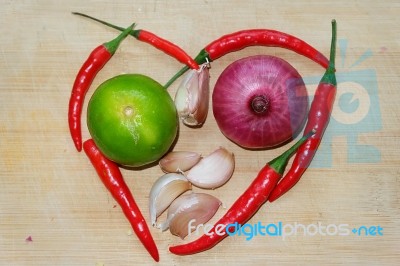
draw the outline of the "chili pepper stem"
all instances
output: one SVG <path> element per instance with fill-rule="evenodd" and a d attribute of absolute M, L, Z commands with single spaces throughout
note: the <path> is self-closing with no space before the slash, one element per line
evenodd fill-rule
<path fill-rule="evenodd" d="M 211 248 L 228 236 L 228 227 L 234 223 L 241 225 L 245 224 L 259 209 L 267 200 L 270 194 L 280 179 L 289 159 L 306 140 L 316 132 L 313 130 L 304 136 L 285 152 L 268 163 L 260 170 L 257 176 L 250 185 L 233 204 L 224 216 L 218 220 L 208 234 L 205 234 L 198 239 L 192 242 L 168 248 L 171 252 L 178 255 L 188 255 L 204 251 Z M 226 230 L 226 234 L 219 234 L 217 228 L 220 226 Z"/>
<path fill-rule="evenodd" d="M 187 66 L 185 66 L 175 74 L 164 86 L 165 90 L 166 89 L 175 81 L 187 71 L 189 70 L 189 67 Z"/>
<path fill-rule="evenodd" d="M 283 173 L 288 163 L 288 162 L 291 157 L 305 141 L 315 134 L 316 130 L 314 128 L 313 130 L 305 135 L 300 139 L 291 147 L 279 156 L 269 162 L 268 165 L 281 175 L 283 175 Z"/>
<path fill-rule="evenodd" d="M 230 52 L 239 50 L 249 46 L 257 45 L 270 46 L 277 46 L 291 50 L 296 52 L 313 60 L 325 68 L 329 66 L 329 61 L 323 55 L 310 45 L 295 37 L 284 33 L 266 29 L 262 30 L 253 29 L 241 31 L 226 35 L 212 42 L 200 51 L 194 60 L 181 49 L 175 45 L 159 38 L 156 36 L 147 32 L 146 37 L 142 37 L 143 30 L 132 30 L 129 34 L 139 40 L 147 42 L 159 49 L 174 57 L 188 66 L 183 68 L 168 81 L 164 87 L 167 88 L 190 68 L 194 69 L 198 69 L 198 65 L 212 61 Z M 82 16 L 91 19 L 118 30 L 123 30 L 123 28 L 79 12 L 73 12 L 72 14 Z M 276 35 L 280 36 L 278 39 Z"/>
<path fill-rule="evenodd" d="M 335 59 L 336 37 L 336 21 L 332 19 L 332 37 L 330 53 L 330 59 L 327 70 L 321 80 L 318 86 L 312 103 L 310 107 L 307 123 L 305 127 L 305 133 L 310 129 L 317 129 L 316 135 L 302 146 L 299 149 L 291 167 L 270 194 L 268 200 L 272 203 L 293 188 L 301 178 L 310 164 L 317 150 L 329 122 L 330 117 L 335 99 L 335 96 L 337 88 L 335 74 Z"/>
<path fill-rule="evenodd" d="M 211 62 L 212 61 L 209 56 L 206 50 L 204 49 L 203 48 L 200 52 L 194 59 L 199 65 L 203 64 L 207 62 Z M 185 66 L 179 70 L 164 86 L 166 89 L 180 77 L 187 71 L 189 70 L 189 66 Z"/>
<path fill-rule="evenodd" d="M 72 12 L 73 15 L 76 15 L 84 17 L 98 22 L 102 24 L 112 28 L 120 31 L 124 31 L 125 29 L 123 28 L 107 22 L 103 20 L 94 17 L 83 13 L 77 12 Z M 166 90 L 170 85 L 187 71 L 191 68 L 186 65 L 178 72 L 164 85 L 164 86 Z M 205 62 L 205 58 L 207 57 L 207 53 L 203 49 L 195 59 L 195 61 L 199 64 L 201 64 Z M 141 30 L 132 30 L 128 33 L 137 39 L 139 39 L 140 31 Z"/>
<path fill-rule="evenodd" d="M 120 31 L 124 31 L 125 29 L 125 28 L 114 25 L 103 20 L 101 20 L 97 18 L 93 17 L 83 13 L 77 12 L 72 12 L 73 15 L 76 15 L 91 19 L 92 20 L 96 21 L 107 26 L 115 29 Z M 133 35 L 136 39 L 139 31 L 140 30 L 135 30 L 131 29 L 131 30 L 129 33 L 129 35 Z"/>
<path fill-rule="evenodd" d="M 336 47 L 336 42 L 337 28 L 336 21 L 334 18 L 332 21 L 332 35 L 330 51 L 330 56 L 329 65 L 324 75 L 321 80 L 321 82 L 332 84 L 336 86 L 337 84 L 335 72 L 335 67 Z"/>
<path fill-rule="evenodd" d="M 135 23 L 132 24 L 132 25 L 122 31 L 122 33 L 112 40 L 103 44 L 105 48 L 109 51 L 109 53 L 113 55 L 116 51 L 118 48 L 120 44 L 130 33 L 135 25 Z"/>

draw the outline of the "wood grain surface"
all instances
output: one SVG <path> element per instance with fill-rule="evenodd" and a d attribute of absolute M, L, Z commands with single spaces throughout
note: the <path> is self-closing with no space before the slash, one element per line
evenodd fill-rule
<path fill-rule="evenodd" d="M 350 234 L 346 235 L 304 235 L 301 231 L 291 236 L 256 236 L 247 242 L 244 236 L 229 237 L 210 251 L 191 256 L 181 257 L 169 253 L 168 246 L 188 241 L 151 228 L 160 252 L 160 265 L 316 265 L 400 265 L 400 172 L 399 168 L 400 132 L 399 106 L 400 92 L 400 46 L 399 24 L 400 5 L 398 1 L 215 1 L 164 1 L 160 0 L 106 1 L 17 1 L 1 0 L 0 109 L 0 265 L 145 265 L 155 264 L 134 235 L 120 209 L 101 183 L 85 155 L 75 150 L 68 131 L 67 110 L 72 83 L 79 68 L 94 47 L 116 36 L 116 31 L 83 18 L 71 15 L 72 11 L 84 12 L 123 26 L 136 22 L 139 28 L 147 29 L 177 44 L 194 56 L 208 43 L 222 35 L 239 30 L 253 28 L 268 28 L 280 30 L 301 37 L 328 56 L 331 32 L 330 20 L 334 18 L 338 21 L 338 47 L 337 58 L 338 92 L 335 110 L 322 147 L 313 166 L 293 190 L 275 203 L 264 205 L 249 223 L 275 224 L 292 225 L 331 225 L 331 232 L 342 223 L 350 228 L 381 226 L 383 235 Z M 227 209 L 241 193 L 264 164 L 283 151 L 285 147 L 267 151 L 249 151 L 239 148 L 220 133 L 211 111 L 203 128 L 193 129 L 182 126 L 175 150 L 189 150 L 207 154 L 221 145 L 235 152 L 236 169 L 230 181 L 221 188 L 206 192 L 218 197 Z M 164 84 L 181 67 L 180 63 L 148 45 L 128 37 L 107 66 L 97 76 L 87 98 L 102 81 L 121 73 L 143 73 Z M 270 54 L 283 58 L 292 64 L 304 77 L 311 96 L 324 70 L 317 64 L 290 51 L 277 48 L 253 47 L 226 56 L 212 63 L 211 74 L 211 89 L 224 68 L 236 59 L 255 54 Z M 157 166 L 138 171 L 123 170 L 124 177 L 148 221 L 148 193 L 154 180 L 163 173 Z M 211 222 L 223 215 L 226 209 L 221 208 Z M 179 80 L 168 91 L 174 96 Z M 83 125 L 83 137 L 90 138 L 87 128 Z M 87 124 L 84 114 L 81 123 Z"/>

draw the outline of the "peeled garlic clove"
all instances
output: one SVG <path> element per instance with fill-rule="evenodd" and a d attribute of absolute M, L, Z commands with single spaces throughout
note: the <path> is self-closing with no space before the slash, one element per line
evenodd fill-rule
<path fill-rule="evenodd" d="M 214 151 L 214 152 L 200 160 L 200 162 L 190 169 L 186 176 L 189 181 L 194 185 L 201 188 L 210 189 L 216 188 L 224 184 L 229 180 L 233 173 L 234 169 L 234 154 L 222 147 L 220 148 Z"/>
<path fill-rule="evenodd" d="M 161 225 L 161 229 L 164 231 L 169 228 L 171 233 L 180 237 L 185 238 L 197 225 L 206 223 L 208 221 L 214 216 L 218 209 L 221 203 L 218 199 L 211 195 L 203 193 L 190 193 L 176 198 L 170 206 L 168 210 L 167 220 Z"/>
<path fill-rule="evenodd" d="M 194 152 L 182 151 L 175 151 L 169 153 L 165 156 L 159 161 L 159 165 L 163 171 L 167 173 L 174 172 L 184 172 L 188 170 L 198 163 L 201 158 L 200 154 Z"/>
<path fill-rule="evenodd" d="M 175 173 L 170 173 L 162 176 L 154 183 L 150 191 L 149 200 L 149 207 L 151 224 L 155 227 L 156 223 L 157 217 L 163 213 L 173 201 L 177 197 L 186 191 L 191 189 L 191 185 L 188 181 L 183 175 Z"/>
<path fill-rule="evenodd" d="M 175 103 L 179 116 L 182 120 L 185 125 L 192 126 L 198 126 L 204 123 L 208 113 L 209 105 L 209 71 L 207 65 L 202 65 L 200 70 L 193 70 L 193 69 L 188 72 L 178 88 L 175 98 Z"/>

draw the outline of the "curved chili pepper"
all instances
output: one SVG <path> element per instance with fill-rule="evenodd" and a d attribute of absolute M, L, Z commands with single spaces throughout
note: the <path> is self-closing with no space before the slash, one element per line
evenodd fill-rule
<path fill-rule="evenodd" d="M 189 64 L 188 61 L 193 59 L 183 51 L 175 51 L 179 48 L 173 46 L 175 45 L 163 40 L 151 33 L 147 32 L 140 33 L 144 30 L 134 30 L 130 33 L 136 38 L 151 44 L 169 54 L 167 51 L 170 50 L 173 56 L 183 52 L 184 61 L 179 61 L 186 64 L 176 75 L 170 79 L 164 87 L 168 88 L 172 83 L 190 68 L 195 69 L 199 69 L 198 64 L 202 64 L 214 61 L 222 56 L 235 51 L 243 49 L 250 46 L 274 46 L 288 49 L 307 57 L 318 63 L 326 69 L 329 63 L 328 59 L 321 53 L 313 47 L 304 41 L 296 37 L 280 31 L 265 29 L 251 29 L 240 31 L 225 35 L 207 45 L 204 49 L 201 50 L 194 60 L 195 62 Z M 123 28 L 79 12 L 72 13 L 78 15 L 94 20 L 114 29 L 123 30 Z"/>
<path fill-rule="evenodd" d="M 134 30 L 132 34 L 135 38 L 139 40 L 150 44 L 156 48 L 175 58 L 180 62 L 188 66 L 189 68 L 199 70 L 199 66 L 195 60 L 186 53 L 186 52 L 176 45 L 150 32 L 143 30 Z"/>
<path fill-rule="evenodd" d="M 207 45 L 196 59 L 201 60 L 206 60 L 202 58 L 208 58 L 208 60 L 213 61 L 229 53 L 243 49 L 250 46 L 272 46 L 286 48 L 309 58 L 316 62 L 325 68 L 327 68 L 329 63 L 327 58 L 314 48 L 302 40 L 283 32 L 267 29 L 252 29 L 248 30 L 244 30 L 225 35 Z"/>
<path fill-rule="evenodd" d="M 247 189 L 233 204 L 227 212 L 214 226 L 209 232 L 198 239 L 192 242 L 186 244 L 175 246 L 169 248 L 170 252 L 179 255 L 188 255 L 204 251 L 211 248 L 228 236 L 227 230 L 230 232 L 229 226 L 236 223 L 241 225 L 248 221 L 267 200 L 270 193 L 281 177 L 289 160 L 301 144 L 305 142 L 314 132 L 310 132 L 310 134 L 304 136 L 289 149 L 285 152 L 268 163 L 261 169 L 257 176 Z"/>
<path fill-rule="evenodd" d="M 144 246 L 157 263 L 159 260 L 159 255 L 157 247 L 153 239 L 145 220 L 130 191 L 124 180 L 120 170 L 116 163 L 106 158 L 97 147 L 91 138 L 83 143 L 83 148 L 98 174 L 103 183 L 121 207 L 125 215 L 129 221 L 134 231 Z"/>
<path fill-rule="evenodd" d="M 308 132 L 313 129 L 315 129 L 317 133 L 300 147 L 294 159 L 291 167 L 286 174 L 274 189 L 268 199 L 271 203 L 290 190 L 300 179 L 310 164 L 318 148 L 329 121 L 335 99 L 337 83 L 335 73 L 336 20 L 332 20 L 332 39 L 330 55 L 330 64 L 319 84 L 309 111 L 307 123 L 303 132 Z"/>
<path fill-rule="evenodd" d="M 195 58 L 196 62 L 200 64 L 211 62 L 229 53 L 243 49 L 250 46 L 258 46 L 279 47 L 288 49 L 311 59 L 325 68 L 327 68 L 329 64 L 328 59 L 321 53 L 313 47 L 304 41 L 296 37 L 283 32 L 267 29 L 250 29 L 236 32 L 223 36 L 207 45 Z M 167 88 L 178 78 L 188 70 L 188 68 L 184 67 L 169 80 L 165 86 Z"/>
<path fill-rule="evenodd" d="M 135 24 L 133 24 L 123 31 L 118 37 L 95 48 L 83 64 L 78 73 L 75 79 L 72 90 L 69 102 L 68 120 L 69 124 L 70 133 L 77 150 L 81 151 L 82 147 L 81 118 L 82 109 L 85 96 L 97 74 L 112 57 L 118 48 L 120 44 L 129 34 L 129 33 L 133 28 Z"/>
<path fill-rule="evenodd" d="M 184 64 L 189 68 L 198 70 L 199 66 L 197 62 L 191 57 L 181 48 L 175 44 L 152 33 L 148 31 L 142 30 L 133 30 L 129 33 L 138 40 L 145 42 L 162 51 L 176 59 L 180 62 Z M 112 28 L 122 31 L 124 30 L 124 28 L 111 24 L 107 22 L 85 14 L 77 12 L 73 12 L 73 14 L 85 17 L 101 23 Z"/>

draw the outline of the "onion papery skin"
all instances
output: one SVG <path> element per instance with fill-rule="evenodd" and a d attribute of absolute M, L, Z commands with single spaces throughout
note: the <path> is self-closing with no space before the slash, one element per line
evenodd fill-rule
<path fill-rule="evenodd" d="M 257 55 L 240 59 L 230 64 L 221 74 L 216 82 L 213 92 L 212 99 L 213 114 L 220 130 L 226 137 L 241 147 L 249 149 L 267 149 L 274 148 L 295 138 L 300 132 L 307 118 L 308 106 L 308 94 L 303 79 L 296 69 L 283 59 L 274 56 L 264 55 Z"/>

